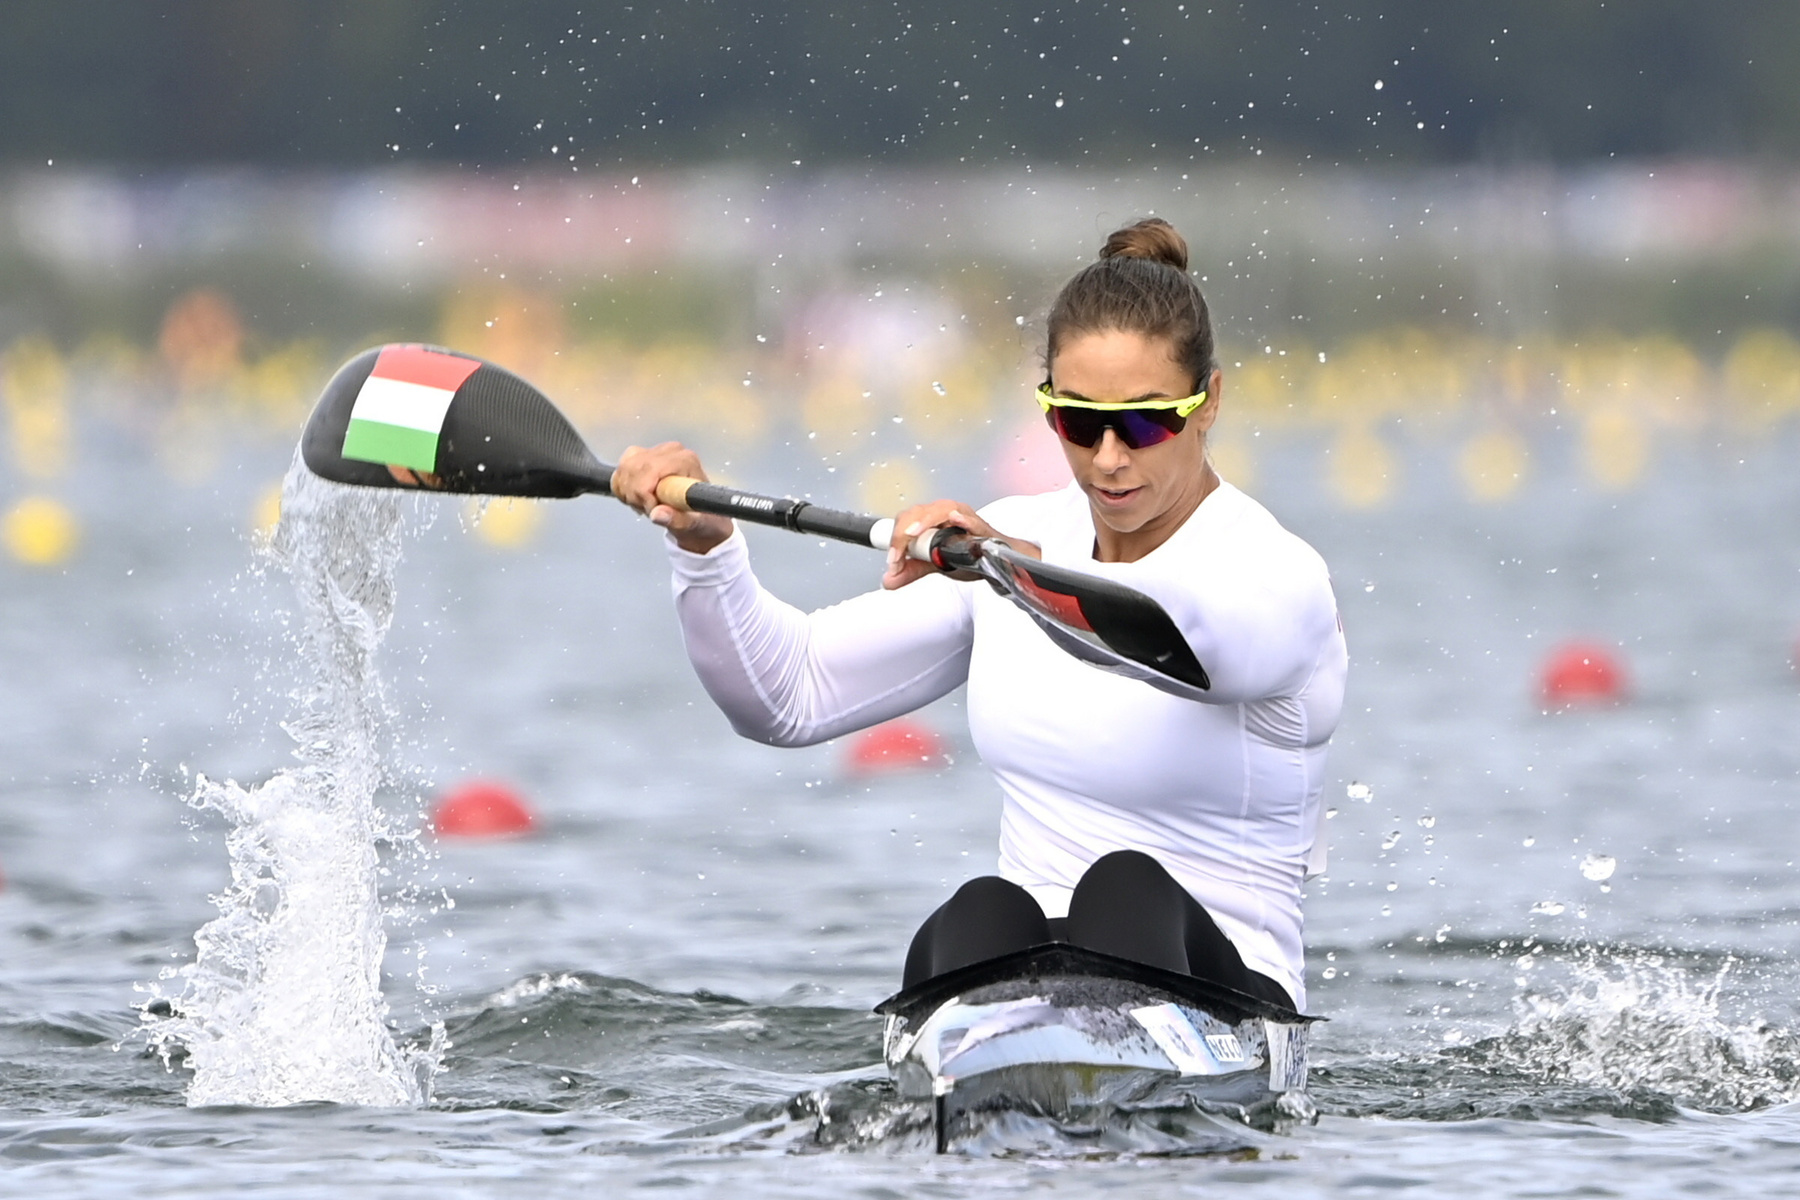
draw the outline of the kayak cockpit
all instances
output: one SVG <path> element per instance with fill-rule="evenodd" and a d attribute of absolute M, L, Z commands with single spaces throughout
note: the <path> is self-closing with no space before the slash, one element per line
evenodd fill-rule
<path fill-rule="evenodd" d="M 932 1101 L 940 1151 L 984 1113 L 1010 1110 L 1081 1122 L 1105 1108 L 1183 1106 L 1228 1115 L 1256 1124 L 1310 1118 L 1313 1109 L 1305 1093 L 1307 1026 L 1318 1018 L 1205 981 L 1062 943 L 1049 943 L 933 978 L 883 1001 L 875 1010 L 887 1017 L 883 1056 L 903 1098 Z"/>

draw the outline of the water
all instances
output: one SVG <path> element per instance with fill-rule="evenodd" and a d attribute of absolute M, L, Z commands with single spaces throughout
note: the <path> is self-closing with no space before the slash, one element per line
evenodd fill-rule
<path fill-rule="evenodd" d="M 213 900 L 220 913 L 196 933 L 196 960 L 162 976 L 181 983 L 145 1005 L 151 1045 L 195 1075 L 186 1094 L 190 1106 L 234 1104 L 268 1107 L 315 1101 L 376 1106 L 416 1105 L 428 1099 L 441 1037 L 435 1029 L 424 1048 L 399 1047 L 388 1029 L 380 976 L 386 946 L 378 848 L 395 846 L 406 882 L 417 883 L 417 828 L 398 827 L 375 808 L 375 791 L 386 779 L 388 706 L 374 659 L 392 621 L 402 529 L 401 494 L 337 487 L 313 476 L 296 456 L 282 487 L 281 515 L 267 556 L 294 583 L 298 610 L 293 642 L 303 682 L 295 694 L 298 710 L 284 725 L 301 763 L 250 789 L 201 777 L 189 803 L 226 819 L 231 881 Z"/>
<path fill-rule="evenodd" d="M 1408 1188 L 1485 1195 L 1780 1194 L 1800 1162 L 1792 824 L 1800 692 L 1788 661 L 1800 620 L 1790 438 L 1731 454 L 1703 443 L 1668 448 L 1653 480 L 1625 495 L 1596 492 L 1549 467 L 1509 506 L 1466 504 L 1419 452 L 1410 489 L 1373 514 L 1339 509 L 1319 481 L 1317 447 L 1295 441 L 1265 455 L 1254 490 L 1332 562 L 1354 656 L 1351 708 L 1331 761 L 1331 871 L 1309 889 L 1310 1007 L 1323 1014 L 1313 1085 L 1320 1123 L 1281 1134 L 1150 1127 L 1053 1130 L 1021 1119 L 942 1159 L 882 1083 L 874 1002 L 891 991 L 905 937 L 957 880 L 992 866 L 995 800 L 951 699 L 925 715 L 952 738 L 954 764 L 939 772 L 861 779 L 843 771 L 840 746 L 781 752 L 733 739 L 684 666 L 652 531 L 599 499 L 551 506 L 533 548 L 503 555 L 467 532 L 456 505 L 407 535 L 377 692 L 308 707 L 314 684 L 293 639 L 309 627 L 289 573 L 260 569 L 245 522 L 254 495 L 286 466 L 288 446 L 244 441 L 209 481 L 183 484 L 101 429 L 75 506 L 86 523 L 85 554 L 60 574 L 0 566 L 0 868 L 0 1169 L 10 1189 L 63 1195 L 430 1194 L 472 1183 L 487 1193 L 961 1194 L 977 1189 L 1351 1195 Z M 382 848 L 333 872 L 320 924 L 338 947 L 379 947 L 366 881 L 391 911 L 379 998 L 352 954 L 260 980 L 256 1021 L 231 1017 L 236 976 L 195 969 L 195 931 L 237 913 L 255 938 L 284 942 L 272 896 L 229 891 L 238 810 L 320 813 L 355 795 L 365 833 L 328 843 Z M 408 845 L 422 791 L 475 773 L 514 779 L 539 805 L 543 832 L 511 843 Z M 1551 642 L 1576 633 L 1617 642 L 1633 670 L 1634 700 L 1618 709 L 1540 713 L 1532 673 Z M 762 530 L 750 535 L 765 580 L 798 603 L 823 603 L 872 579 L 879 557 Z M 237 1105 L 324 1080 L 371 1046 L 356 1076 L 422 1086 L 415 1057 L 441 1019 L 448 1045 L 428 1103 Z M 138 1004 L 210 977 L 219 987 L 186 1017 L 234 1033 L 167 1065 L 139 1031 Z M 828 488 L 825 477 L 773 461 L 735 469 L 746 484 Z M 323 758 L 292 757 L 325 711 L 358 714 Z M 355 996 L 357 1020 L 333 1022 L 324 995 Z M 247 1061 L 282 1070 L 235 1077 Z"/>

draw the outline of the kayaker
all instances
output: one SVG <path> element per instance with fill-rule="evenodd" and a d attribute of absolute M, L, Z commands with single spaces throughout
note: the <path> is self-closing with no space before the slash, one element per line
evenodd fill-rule
<path fill-rule="evenodd" d="M 1187 243 L 1166 221 L 1148 218 L 1110 234 L 1098 258 L 1066 283 L 1049 311 L 1040 404 L 1060 439 L 1075 480 L 1055 493 L 1004 498 L 982 508 L 943 499 L 899 513 L 882 589 L 806 614 L 759 587 L 743 537 L 729 520 L 657 504 L 655 485 L 669 474 L 705 478 L 698 456 L 677 442 L 626 451 L 613 482 L 616 494 L 667 530 L 678 611 L 689 655 L 705 687 L 740 734 L 777 746 L 809 745 L 908 713 L 966 682 L 971 735 L 1003 793 L 998 874 L 969 881 L 923 923 L 908 950 L 903 985 L 1053 939 L 1203 977 L 1282 1004 L 1304 1005 L 1301 900 L 1309 860 L 1320 854 L 1319 813 L 1326 747 L 1340 716 L 1348 660 L 1335 601 L 1321 556 L 1213 470 L 1206 444 L 1224 398 L 1209 311 L 1188 266 Z M 1204 704 L 1100 671 L 1063 652 L 1018 609 L 980 582 L 955 579 L 903 554 L 917 533 L 943 525 L 1004 539 L 1028 554 L 1115 579 L 1160 601 L 1188 639 L 1213 684 Z"/>

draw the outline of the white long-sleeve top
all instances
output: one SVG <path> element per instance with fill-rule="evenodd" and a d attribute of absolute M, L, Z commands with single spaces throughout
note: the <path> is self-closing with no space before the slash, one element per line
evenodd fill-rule
<path fill-rule="evenodd" d="M 1084 663 L 1055 646 L 1028 616 L 985 584 L 932 576 L 895 591 L 875 591 L 805 614 L 760 588 L 741 531 L 702 557 L 670 544 L 677 607 L 689 655 L 705 687 L 741 735 L 776 745 L 809 745 L 912 711 L 965 682 L 972 740 L 1002 789 L 998 874 L 1027 888 L 1051 917 L 1065 916 L 1072 889 L 1089 863 L 1116 849 L 1136 849 L 1154 856 L 1211 913 L 1250 967 L 1280 981 L 1303 1006 L 1302 884 L 1316 839 L 1326 746 L 1342 709 L 1348 657 L 1327 570 L 1320 556 L 1238 488 L 1222 483 L 1163 545 L 1135 563 L 1095 562 L 1093 524 L 1086 496 L 1073 484 L 1057 493 L 1005 498 L 981 510 L 994 529 L 1040 545 L 1044 559 L 1114 579 L 1159 600 L 1185 635 L 1212 680 L 1206 703 L 1182 699 Z"/>

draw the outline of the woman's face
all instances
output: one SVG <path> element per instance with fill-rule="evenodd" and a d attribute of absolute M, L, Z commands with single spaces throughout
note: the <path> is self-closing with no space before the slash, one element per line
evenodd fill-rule
<path fill-rule="evenodd" d="M 1195 509 L 1216 482 L 1205 460 L 1205 437 L 1218 409 L 1221 373 L 1215 370 L 1206 382 L 1208 401 L 1190 416 L 1182 432 L 1159 444 L 1135 450 L 1126 446 L 1109 426 L 1092 449 L 1063 440 L 1061 444 L 1074 476 L 1090 501 L 1103 560 L 1131 561 L 1158 547 Z M 1193 393 L 1193 380 L 1175 360 L 1171 341 L 1121 329 L 1079 334 L 1066 341 L 1049 365 L 1053 394 L 1099 402 L 1184 398 Z"/>

